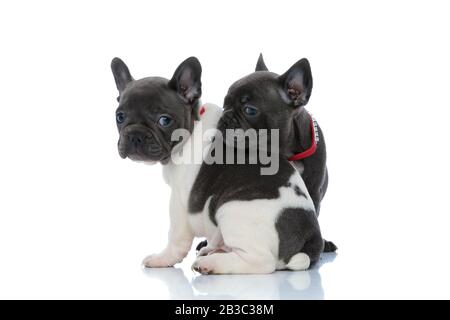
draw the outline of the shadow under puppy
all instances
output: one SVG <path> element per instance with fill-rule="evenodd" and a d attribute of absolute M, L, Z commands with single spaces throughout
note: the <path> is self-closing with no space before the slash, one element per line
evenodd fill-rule
<path fill-rule="evenodd" d="M 280 138 L 280 153 L 292 162 L 304 180 L 315 207 L 317 217 L 320 211 L 320 204 L 326 192 L 328 184 L 328 173 L 326 165 L 326 148 L 323 134 L 321 129 L 304 107 L 309 101 L 313 85 L 312 75 L 310 65 L 307 59 L 301 59 L 290 68 L 287 72 L 280 76 L 268 70 L 261 54 L 258 60 L 255 72 L 235 82 L 230 88 L 224 100 L 224 108 L 223 125 L 227 128 L 236 128 L 261 130 L 270 129 L 278 129 Z M 324 241 L 324 252 L 334 252 L 338 248 L 330 241 Z M 197 246 L 198 251 L 208 242 L 204 241 Z"/>
<path fill-rule="evenodd" d="M 272 175 L 261 175 L 262 164 L 258 162 L 251 164 L 235 164 L 205 163 L 203 150 L 211 150 L 215 139 L 204 139 L 206 132 L 213 132 L 217 136 L 217 128 L 222 111 L 219 107 L 208 104 L 198 111 L 201 92 L 201 65 L 195 57 L 187 59 L 179 66 L 170 80 L 153 76 L 135 81 L 125 64 L 118 58 L 113 59 L 111 66 L 119 93 L 119 105 L 116 111 L 116 120 L 119 133 L 118 151 L 121 157 L 149 163 L 159 162 L 163 163 L 163 176 L 171 188 L 170 210 L 170 227 L 167 246 L 161 253 L 148 256 L 144 261 L 145 267 L 168 267 L 182 261 L 189 251 L 195 236 L 206 237 L 209 243 L 200 253 L 193 265 L 194 269 L 202 273 L 269 273 L 279 269 L 303 270 L 319 259 L 323 244 L 313 202 L 300 175 L 286 159 L 277 155 L 279 162 L 278 174 Z M 182 129 L 190 134 L 180 142 L 171 138 L 176 129 Z M 193 161 L 191 150 L 200 150 L 202 161 Z M 224 157 L 235 148 L 225 145 Z M 202 121 L 197 121 L 201 113 Z"/>

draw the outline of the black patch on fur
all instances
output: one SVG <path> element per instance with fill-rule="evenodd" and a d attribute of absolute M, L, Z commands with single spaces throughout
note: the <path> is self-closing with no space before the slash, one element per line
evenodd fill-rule
<path fill-rule="evenodd" d="M 203 209 L 207 200 L 211 197 L 209 208 L 210 219 L 216 226 L 217 224 L 215 216 L 217 211 L 224 203 L 235 200 L 247 201 L 257 199 L 274 199 L 279 197 L 279 188 L 284 185 L 294 172 L 294 169 L 285 158 L 280 159 L 278 174 L 272 175 L 261 175 L 260 171 L 263 165 L 259 164 L 213 164 L 209 165 L 203 162 L 190 193 L 189 204 L 189 212 L 193 214 L 200 213 Z M 228 150 L 225 146 L 223 150 Z"/>
<path fill-rule="evenodd" d="M 301 196 L 306 198 L 306 196 L 303 192 L 298 185 L 295 185 L 294 188 L 294 192 L 295 192 L 297 196 Z"/>
<path fill-rule="evenodd" d="M 314 211 L 300 208 L 285 208 L 275 223 L 275 226 L 279 236 L 279 258 L 287 264 L 295 254 L 302 252 L 308 255 L 312 263 L 317 262 L 323 249 L 324 242 L 321 236 L 320 228 Z"/>
<path fill-rule="evenodd" d="M 298 185 L 292 185 L 292 183 L 291 182 L 287 182 L 284 186 L 290 188 L 292 188 L 298 197 L 299 196 L 307 198 L 306 194 L 304 193 Z"/>

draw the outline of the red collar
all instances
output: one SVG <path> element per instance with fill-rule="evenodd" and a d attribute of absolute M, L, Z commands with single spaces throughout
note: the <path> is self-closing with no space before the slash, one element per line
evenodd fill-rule
<path fill-rule="evenodd" d="M 319 137 L 318 126 L 316 120 L 312 117 L 314 116 L 310 115 L 311 119 L 310 121 L 311 137 L 312 142 L 311 143 L 311 147 L 304 151 L 300 153 L 295 154 L 287 159 L 290 161 L 296 161 L 304 159 L 314 154 L 317 148 L 317 145 L 319 141 Z M 206 110 L 204 106 L 201 106 L 200 110 L 199 111 L 200 116 L 204 114 Z"/>
<path fill-rule="evenodd" d="M 206 110 L 204 106 L 201 106 L 200 111 L 199 109 L 199 114 L 200 116 L 204 114 Z"/>
<path fill-rule="evenodd" d="M 304 151 L 300 153 L 295 154 L 287 159 L 290 161 L 296 161 L 304 159 L 314 154 L 317 148 L 317 145 L 319 141 L 319 137 L 318 126 L 316 120 L 310 114 L 311 118 L 310 124 L 312 141 L 311 143 L 311 147 Z"/>

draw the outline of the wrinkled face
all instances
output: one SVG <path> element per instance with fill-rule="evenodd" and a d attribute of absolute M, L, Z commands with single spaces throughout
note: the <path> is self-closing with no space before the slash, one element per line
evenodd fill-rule
<path fill-rule="evenodd" d="M 261 56 L 257 66 L 257 71 L 235 82 L 230 88 L 224 100 L 224 112 L 222 117 L 219 122 L 219 129 L 224 135 L 226 129 L 241 129 L 245 130 L 252 129 L 258 130 L 265 129 L 278 129 L 281 140 L 289 131 L 292 123 L 292 119 L 303 106 L 307 104 L 312 90 L 312 82 L 311 71 L 307 60 L 303 59 L 296 63 L 284 74 L 280 76 L 267 70 Z"/>
<path fill-rule="evenodd" d="M 118 149 L 120 157 L 142 162 L 153 163 L 159 161 L 163 163 L 167 162 L 174 147 L 180 141 L 172 141 L 172 133 L 177 129 L 185 129 L 192 133 L 194 121 L 196 117 L 198 105 L 198 100 L 201 95 L 201 66 L 196 58 L 191 57 L 185 60 L 177 69 L 171 80 L 158 77 L 149 77 L 138 80 L 134 80 L 122 60 L 114 58 L 111 66 L 119 93 L 119 105 L 116 111 L 116 122 L 119 133 Z"/>
<path fill-rule="evenodd" d="M 172 132 L 176 129 L 183 128 L 191 131 L 193 124 L 193 120 L 191 116 L 191 108 L 179 96 L 177 92 L 168 87 L 168 81 L 161 78 L 146 78 L 134 82 L 127 87 L 121 95 L 120 102 L 116 112 L 116 122 L 120 135 L 118 143 L 118 150 L 121 157 L 140 161 L 151 162 L 158 161 L 165 162 L 169 157 L 176 142 L 171 141 Z"/>
<path fill-rule="evenodd" d="M 283 128 L 283 124 L 289 120 L 294 110 L 289 106 L 281 87 L 278 83 L 276 74 L 269 72 L 255 72 L 235 82 L 230 88 L 224 100 L 224 113 L 220 121 L 220 129 L 242 129 L 246 130 L 252 128 L 257 130 L 262 129 L 278 129 Z"/>

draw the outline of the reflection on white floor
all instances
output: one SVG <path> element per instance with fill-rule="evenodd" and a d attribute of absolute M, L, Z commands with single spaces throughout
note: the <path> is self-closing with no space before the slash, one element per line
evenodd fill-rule
<path fill-rule="evenodd" d="M 288 271 L 280 271 L 267 275 L 201 275 L 195 274 L 188 268 L 184 266 L 172 268 L 150 269 L 144 269 L 145 276 L 161 281 L 166 287 L 169 293 L 171 299 L 324 299 L 324 291 L 321 280 L 320 271 L 321 266 L 334 260 L 338 256 L 334 253 L 328 254 L 323 254 L 320 262 L 307 271 L 298 272 Z M 186 274 L 192 275 L 189 278 Z"/>

